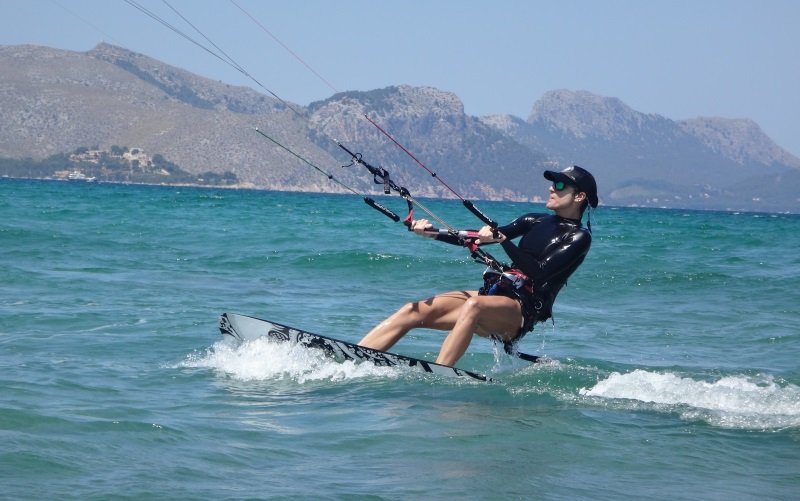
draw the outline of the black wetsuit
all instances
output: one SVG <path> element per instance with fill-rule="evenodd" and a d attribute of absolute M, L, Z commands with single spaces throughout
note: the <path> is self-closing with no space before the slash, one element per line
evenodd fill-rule
<path fill-rule="evenodd" d="M 559 291 L 566 283 L 568 278 L 583 261 L 589 250 L 591 243 L 591 232 L 582 226 L 579 220 L 566 219 L 555 215 L 530 213 L 520 217 L 509 224 L 497 228 L 507 238 L 501 245 L 512 261 L 512 267 L 520 271 L 530 279 L 530 292 L 518 291 L 513 294 L 504 294 L 521 300 L 523 310 L 524 324 L 520 331 L 520 336 L 531 330 L 535 323 L 547 320 L 552 314 L 552 306 Z M 448 243 L 459 244 L 458 238 L 450 235 L 443 235 L 438 238 Z M 511 240 L 521 237 L 517 245 Z"/>

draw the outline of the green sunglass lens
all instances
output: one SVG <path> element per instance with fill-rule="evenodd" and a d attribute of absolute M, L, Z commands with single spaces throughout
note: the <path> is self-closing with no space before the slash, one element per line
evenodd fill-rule
<path fill-rule="evenodd" d="M 562 181 L 555 181 L 553 184 L 553 186 L 556 191 L 560 191 L 564 189 L 566 186 L 566 184 Z"/>

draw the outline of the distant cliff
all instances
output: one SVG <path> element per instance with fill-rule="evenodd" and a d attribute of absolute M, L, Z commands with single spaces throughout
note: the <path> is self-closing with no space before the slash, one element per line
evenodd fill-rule
<path fill-rule="evenodd" d="M 509 115 L 467 116 L 457 95 L 428 87 L 396 86 L 364 92 L 344 92 L 305 106 L 282 102 L 250 89 L 214 81 L 121 48 L 104 43 L 85 53 L 34 46 L 0 46 L 0 107 L 3 123 L 0 133 L 0 158 L 44 158 L 88 145 L 123 145 L 161 154 L 190 173 L 231 171 L 245 185 L 281 190 L 343 191 L 332 182 L 253 131 L 257 126 L 282 144 L 362 191 L 381 193 L 361 167 L 340 168 L 350 159 L 331 139 L 339 140 L 373 164 L 385 167 L 417 196 L 449 196 L 445 189 L 362 117 L 365 113 L 393 135 L 451 186 L 470 198 L 521 200 L 540 200 L 547 192 L 541 171 L 576 163 L 593 171 L 599 181 L 601 204 L 799 212 L 800 161 L 774 144 L 753 121 L 746 119 L 701 118 L 679 121 L 635 111 L 616 98 L 598 96 L 584 91 L 552 90 L 536 101 L 527 120 Z"/>
<path fill-rule="evenodd" d="M 482 118 L 485 122 L 532 149 L 542 151 L 548 158 L 563 164 L 576 163 L 600 172 L 604 202 L 613 204 L 718 209 L 772 210 L 800 212 L 800 199 L 791 181 L 800 181 L 800 160 L 781 149 L 751 120 L 712 118 L 700 118 L 684 121 L 674 121 L 655 114 L 643 114 L 635 111 L 616 98 L 601 97 L 590 93 L 559 90 L 549 92 L 536 102 L 527 121 L 504 115 Z"/>

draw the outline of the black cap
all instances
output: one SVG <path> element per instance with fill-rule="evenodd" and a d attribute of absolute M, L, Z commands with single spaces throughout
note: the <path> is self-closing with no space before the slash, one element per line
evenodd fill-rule
<path fill-rule="evenodd" d="M 552 182 L 561 181 L 576 186 L 579 191 L 586 193 L 589 204 L 592 208 L 596 208 L 598 204 L 597 187 L 596 182 L 591 173 L 579 166 L 570 166 L 560 172 L 552 171 L 544 171 L 544 177 Z"/>

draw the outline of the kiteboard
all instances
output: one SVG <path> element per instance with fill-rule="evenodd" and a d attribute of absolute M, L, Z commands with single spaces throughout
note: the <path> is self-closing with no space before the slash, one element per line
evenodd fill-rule
<path fill-rule="evenodd" d="M 480 381 L 491 381 L 491 378 L 479 373 L 380 350 L 369 348 L 284 325 L 271 321 L 234 313 L 223 313 L 219 320 L 220 333 L 241 341 L 250 341 L 264 337 L 275 342 L 286 342 L 320 350 L 333 359 L 340 361 L 350 360 L 359 363 L 371 363 L 377 366 L 404 367 L 416 371 L 447 377 L 468 378 Z"/>

